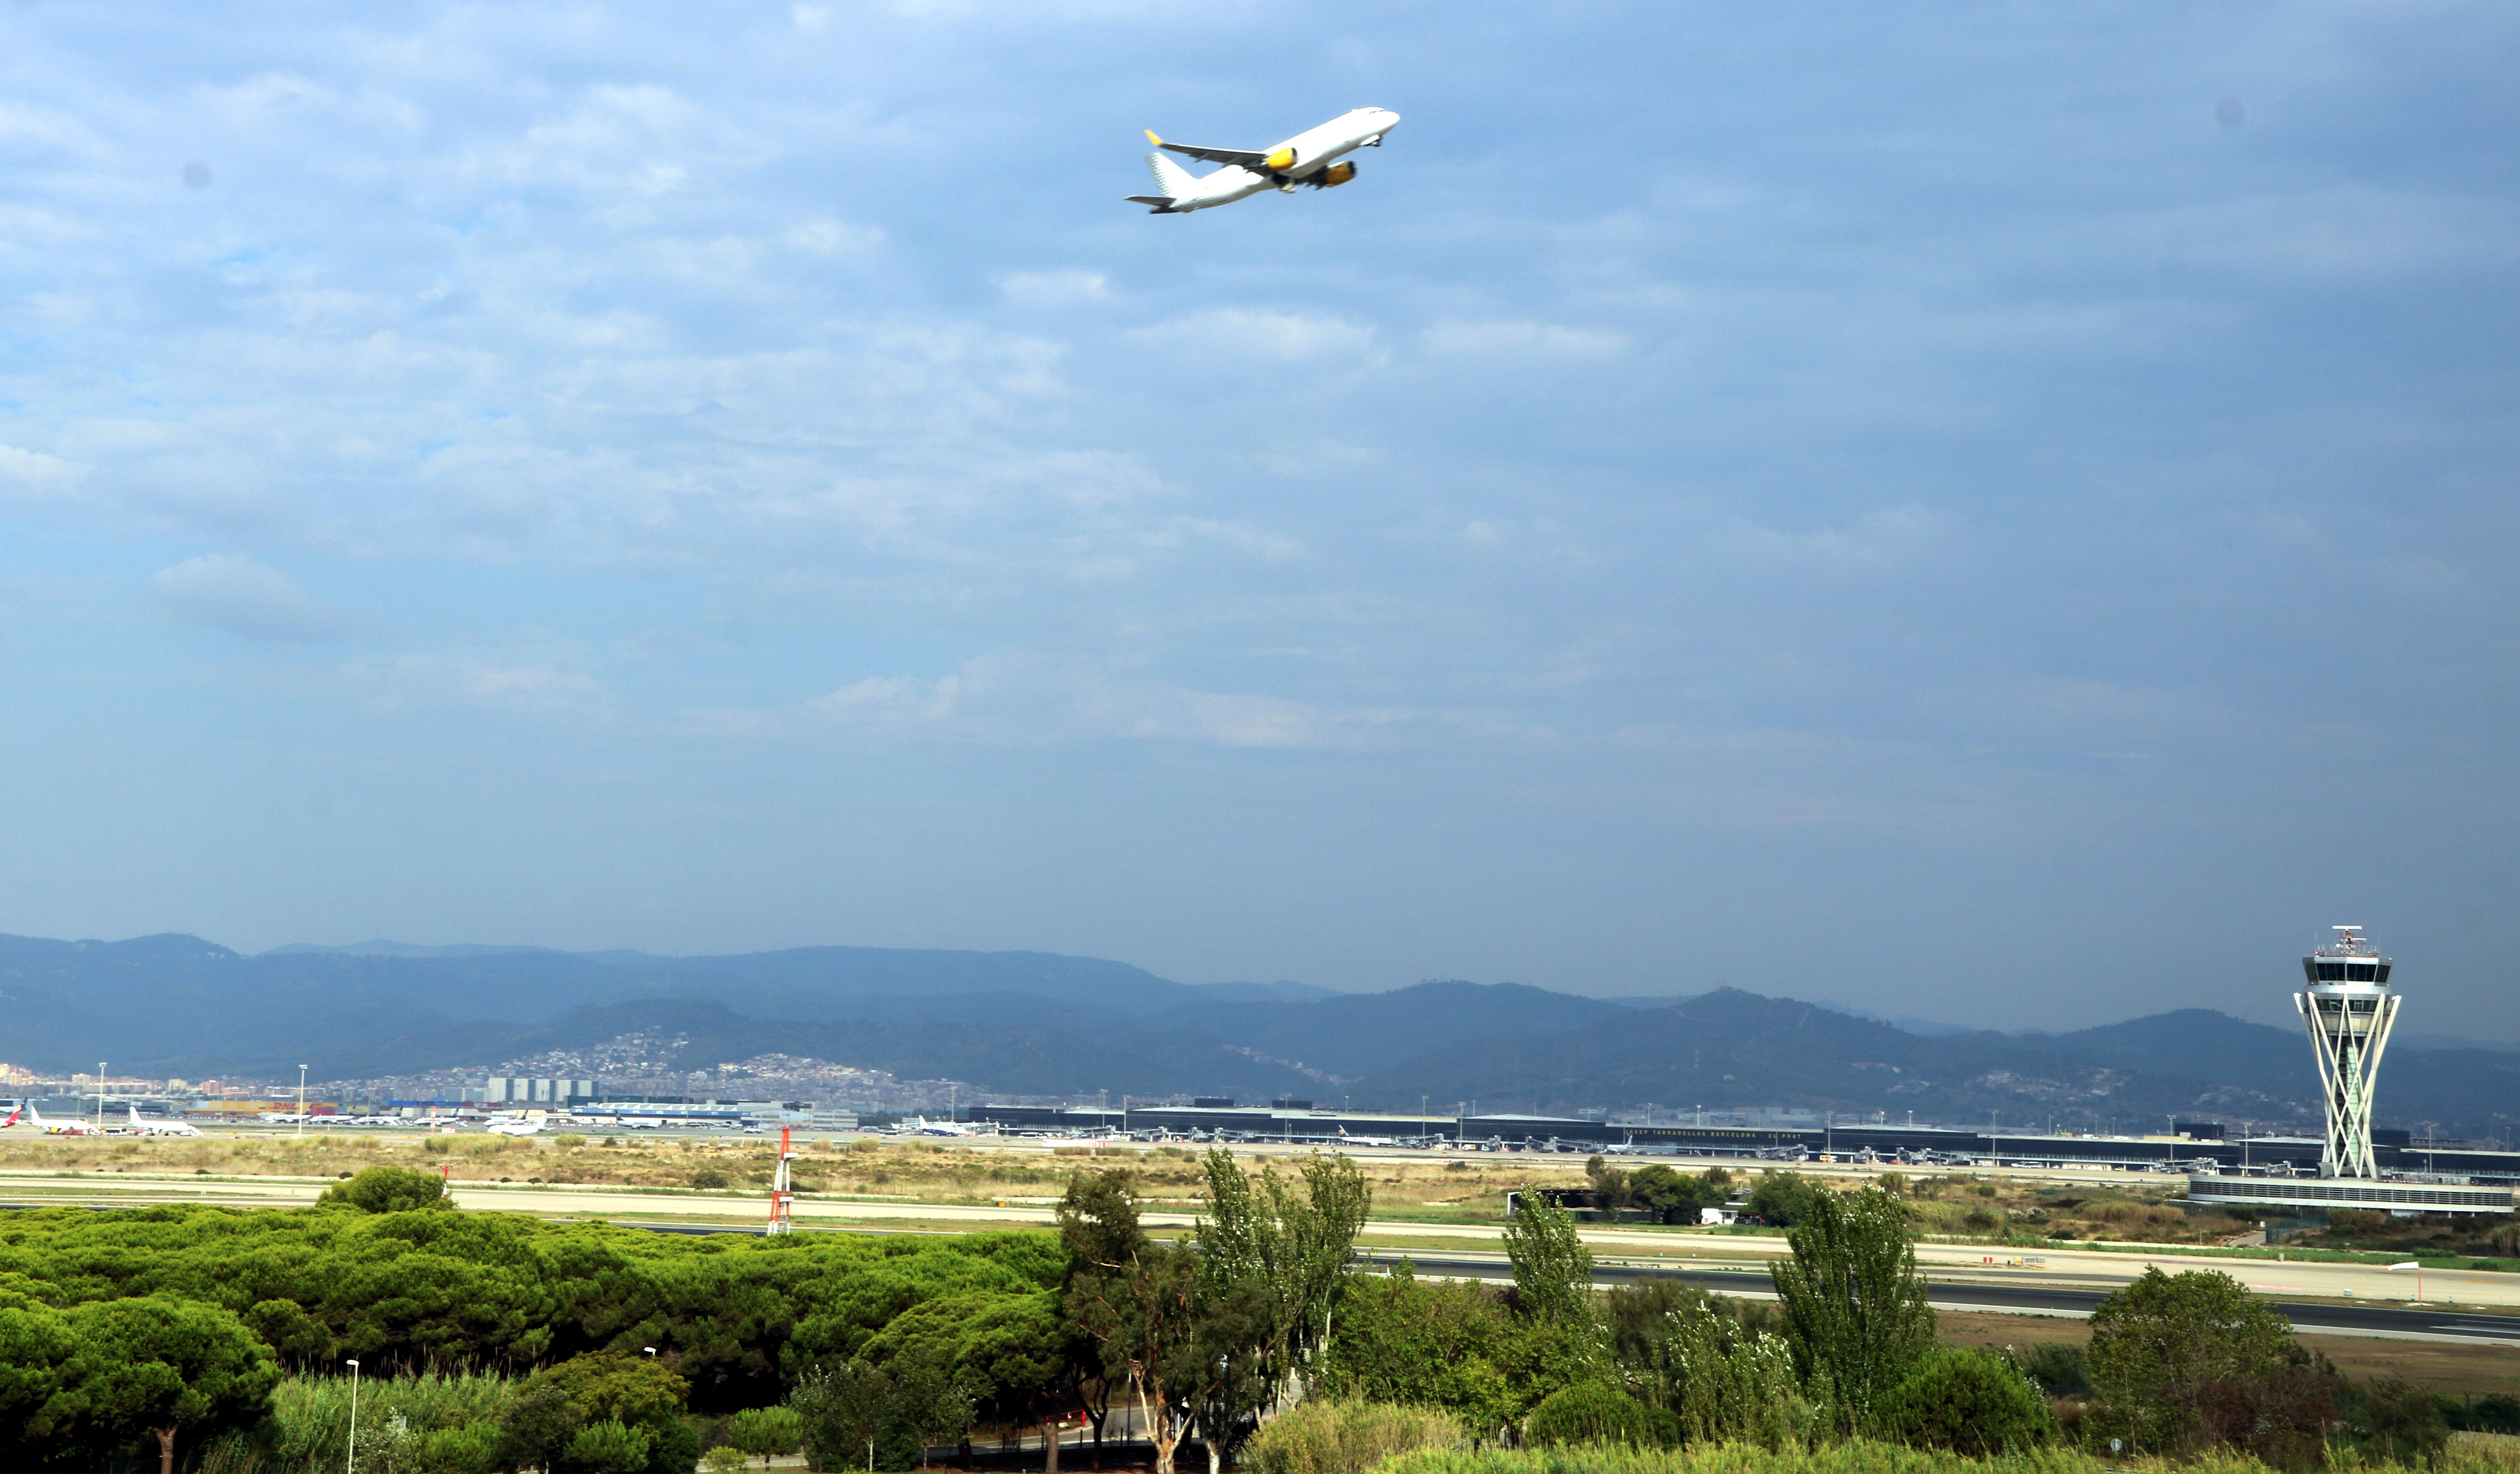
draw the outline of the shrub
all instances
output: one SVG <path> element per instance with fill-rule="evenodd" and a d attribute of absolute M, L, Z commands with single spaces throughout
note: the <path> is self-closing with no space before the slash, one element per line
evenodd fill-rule
<path fill-rule="evenodd" d="M 2036 1448 L 2056 1436 L 2056 1420 L 2044 1393 L 2024 1372 L 2002 1358 L 1975 1349 L 1940 1348 L 1929 1354 L 1875 1405 L 1875 1419 L 1881 1433 L 1912 1447 L 1947 1450 L 1976 1456 Z"/>
<path fill-rule="evenodd" d="M 2377 1379 L 2350 1392 L 2344 1400 L 2343 1418 L 2349 1436 L 2369 1454 L 2392 1461 L 2410 1464 L 2435 1458 L 2448 1444 L 2449 1426 L 2442 1404 L 2431 1392 L 2394 1376 Z M 2508 1405 L 2513 1400 L 2503 1395 L 2498 1400 Z"/>
<path fill-rule="evenodd" d="M 435 1173 L 423 1170 L 374 1166 L 346 1175 L 347 1180 L 326 1190 L 316 1201 L 321 1205 L 346 1205 L 368 1213 L 386 1213 L 428 1210 L 450 1210 L 454 1206 L 446 1191 L 445 1181 Z"/>
<path fill-rule="evenodd" d="M 1526 1424 L 1526 1435 L 1534 1445 L 1599 1444 L 1642 1445 L 1648 1442 L 1646 1411 L 1637 1401 L 1618 1389 L 1598 1382 L 1586 1382 L 1563 1388 L 1545 1399 L 1532 1412 Z"/>
<path fill-rule="evenodd" d="M 727 1173 L 715 1168 L 702 1168 L 692 1174 L 691 1184 L 695 1189 L 711 1190 L 727 1188 L 731 1183 Z"/>
<path fill-rule="evenodd" d="M 2137 1281 L 2103 1298 L 2094 1314 L 2088 1361 L 2100 1400 L 2098 1432 L 2126 1436 L 2140 1453 L 2167 1454 L 2186 1448 L 2207 1432 L 2203 1397 L 2223 1404 L 2249 1397 L 2244 1390 L 2296 1364 L 2290 1323 L 2229 1275 L 2215 1270 L 2188 1270 L 2174 1276 L 2149 1267 Z"/>
<path fill-rule="evenodd" d="M 2069 1343 L 2037 1343 L 2020 1359 L 2021 1369 L 2052 1397 L 2089 1397 L 2092 1390 L 2088 1357 L 2082 1347 Z"/>
<path fill-rule="evenodd" d="M 2507 1393 L 2493 1393 L 2445 1403 L 2444 1410 L 2449 1425 L 2457 1429 L 2520 1435 L 2520 1398 Z"/>
<path fill-rule="evenodd" d="M 633 1474 L 647 1467 L 652 1440 L 648 1432 L 611 1419 L 585 1425 L 569 1440 L 562 1466 L 574 1474 Z"/>
<path fill-rule="evenodd" d="M 765 1470 L 773 1457 L 794 1452 L 801 1446 L 803 1435 L 802 1419 L 794 1408 L 781 1405 L 742 1409 L 732 1419 L 728 1434 L 738 1451 L 763 1458 Z"/>
<path fill-rule="evenodd" d="M 1428 1408 L 1316 1398 L 1264 1424 L 1242 1452 L 1253 1474 L 1361 1474 L 1390 1457 L 1419 1450 L 1450 1447 L 1463 1440 L 1462 1424 L 1451 1414 Z"/>

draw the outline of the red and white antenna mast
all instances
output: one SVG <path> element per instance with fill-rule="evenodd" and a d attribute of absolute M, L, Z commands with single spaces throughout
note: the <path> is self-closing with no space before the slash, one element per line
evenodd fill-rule
<path fill-rule="evenodd" d="M 791 1128 L 783 1126 L 778 1159 L 772 1188 L 771 1217 L 765 1232 L 772 1235 L 792 1233 L 792 1199 L 790 1164 L 796 1155 L 791 1143 Z"/>

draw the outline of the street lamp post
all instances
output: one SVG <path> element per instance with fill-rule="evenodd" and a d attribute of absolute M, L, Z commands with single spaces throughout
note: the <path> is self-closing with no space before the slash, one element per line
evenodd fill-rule
<path fill-rule="evenodd" d="M 352 1383 L 349 1417 L 348 1452 L 345 1461 L 345 1474 L 355 1474 L 355 1449 L 357 1405 L 360 1364 L 357 1359 L 347 1359 L 346 1363 L 352 1371 Z"/>
<path fill-rule="evenodd" d="M 307 1065 L 300 1064 L 300 1081 L 297 1090 L 297 1110 L 296 1136 L 302 1137 L 304 1132 L 306 1104 L 305 1100 L 306 1090 Z"/>

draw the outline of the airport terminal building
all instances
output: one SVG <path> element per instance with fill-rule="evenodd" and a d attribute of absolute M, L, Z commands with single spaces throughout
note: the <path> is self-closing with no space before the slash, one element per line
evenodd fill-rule
<path fill-rule="evenodd" d="M 1112 1107 L 976 1106 L 964 1119 L 1012 1132 L 1032 1131 L 1065 1135 L 1118 1134 L 1326 1145 L 1424 1144 L 1437 1147 L 1556 1150 L 1587 1154 L 1607 1149 L 1719 1159 L 1873 1161 L 1887 1165 L 2090 1166 L 2150 1171 L 2202 1170 L 2227 1182 L 2307 1182 L 2317 1176 L 2323 1143 L 2316 1137 L 2236 1137 L 2216 1123 L 2182 1123 L 2176 1135 L 2105 1136 L 1998 1132 L 1918 1125 L 1841 1124 L 1807 1127 L 1702 1126 L 1512 1114 L 1455 1116 L 1330 1110 L 1296 1101 L 1244 1106 L 1223 1103 Z M 2520 1152 L 2428 1147 L 2409 1141 L 2407 1131 L 2373 1130 L 2374 1158 L 2385 1173 L 2485 1187 L 2503 1212 L 2510 1211 L 2512 1185 L 2520 1185 Z"/>

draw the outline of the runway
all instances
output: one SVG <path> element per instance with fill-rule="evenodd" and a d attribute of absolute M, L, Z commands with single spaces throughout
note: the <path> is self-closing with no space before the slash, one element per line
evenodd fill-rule
<path fill-rule="evenodd" d="M 2447 1307 L 2320 1304 L 2277 1300 L 2274 1307 L 2300 1331 L 2318 1334 L 2400 1337 L 2520 1346 L 2520 1317 L 2462 1313 Z M 2107 1291 L 2034 1284 L 2005 1284 L 1936 1279 L 1929 1273 L 1929 1300 L 1939 1309 L 2087 1318 Z M 1595 1284 L 1606 1287 L 1652 1279 L 1673 1279 L 1725 1295 L 1774 1299 L 1771 1279 L 1765 1271 L 1742 1269 L 1695 1269 L 1608 1265 L 1596 1267 Z M 1417 1272 L 1432 1276 L 1507 1280 L 1511 1272 L 1501 1259 L 1406 1256 Z M 1368 1262 L 1387 1268 L 1405 1256 L 1367 1255 Z"/>

